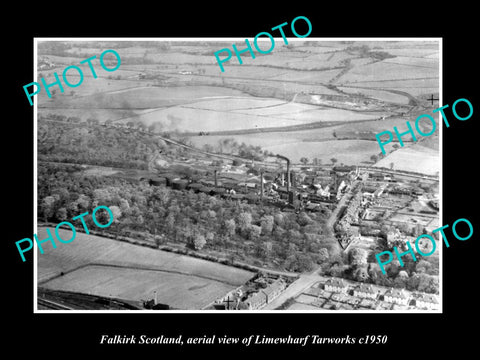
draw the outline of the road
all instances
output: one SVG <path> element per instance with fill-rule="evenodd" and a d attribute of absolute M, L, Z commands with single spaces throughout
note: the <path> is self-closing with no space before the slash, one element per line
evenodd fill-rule
<path fill-rule="evenodd" d="M 284 291 L 276 298 L 260 310 L 274 310 L 290 298 L 293 298 L 297 296 L 317 282 L 321 281 L 325 281 L 328 279 L 317 274 L 319 269 L 317 269 L 311 273 L 301 274 L 298 279 L 294 282 Z"/>

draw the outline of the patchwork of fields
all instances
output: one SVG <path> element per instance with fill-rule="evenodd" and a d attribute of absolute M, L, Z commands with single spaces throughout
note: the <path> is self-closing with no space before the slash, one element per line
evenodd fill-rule
<path fill-rule="evenodd" d="M 93 79 L 86 64 L 81 65 L 85 75 L 83 85 L 48 99 L 43 91 L 40 96 L 40 114 L 76 117 L 83 121 L 94 118 L 101 123 L 109 119 L 118 125 L 141 123 L 147 126 L 155 124 L 155 131 L 163 132 L 192 133 L 208 132 L 213 134 L 203 137 L 191 136 L 190 140 L 197 146 L 217 144 L 221 139 L 227 137 L 290 157 L 296 163 L 303 157 L 320 159 L 328 163 L 332 157 L 348 165 L 368 162 L 371 156 L 380 153 L 373 134 L 399 126 L 412 119 L 411 109 L 416 106 L 415 113 L 422 112 L 429 103 L 424 100 L 428 95 L 439 93 L 439 45 L 434 41 L 323 41 L 319 39 L 293 39 L 289 46 L 276 46 L 275 52 L 252 59 L 245 56 L 243 66 L 232 60 L 225 64 L 226 71 L 221 73 L 211 52 L 231 45 L 221 41 L 179 42 L 170 41 L 150 42 L 146 45 L 118 41 L 117 50 L 122 58 L 122 66 L 112 74 L 98 68 L 98 79 Z M 48 55 L 49 59 L 61 68 L 114 45 L 107 42 L 99 42 L 96 49 L 94 45 L 68 49 L 63 56 Z M 420 171 L 432 172 L 437 160 L 434 154 L 415 150 L 415 159 L 422 158 Z M 400 168 L 420 168 L 401 160 L 403 151 L 397 151 L 378 165 L 393 162 Z M 57 68 L 41 72 L 48 79 Z M 217 136 L 214 132 L 226 132 L 228 136 Z"/>
<path fill-rule="evenodd" d="M 99 265 L 89 265 L 52 280 L 43 285 L 45 288 L 63 291 L 79 292 L 99 296 L 118 298 L 125 300 L 136 301 L 151 299 L 155 290 L 158 303 L 166 304 L 175 309 L 200 309 L 229 292 L 233 287 L 220 281 L 189 275 L 152 270 L 135 269 L 122 267 L 114 267 Z"/>
<path fill-rule="evenodd" d="M 204 260 L 130 244 L 92 235 L 77 233 L 75 240 L 67 244 L 59 243 L 56 249 L 51 248 L 49 243 L 44 246 L 45 254 L 38 254 L 38 271 L 37 276 L 39 285 L 51 289 L 84 292 L 95 295 L 119 297 L 128 300 L 137 300 L 153 297 L 153 291 L 157 291 L 158 300 L 170 304 L 172 294 L 176 294 L 176 299 L 172 306 L 185 309 L 199 309 L 208 304 L 217 297 L 239 286 L 255 275 L 248 271 Z M 59 229 L 60 238 L 71 239 L 71 231 Z M 38 228 L 38 235 L 40 239 L 48 237 L 45 228 Z M 177 295 L 176 289 L 182 296 Z M 52 233 L 55 229 L 49 228 Z"/>
<path fill-rule="evenodd" d="M 439 90 L 439 45 L 433 41 L 329 41 L 292 39 L 290 46 L 277 46 L 275 52 L 252 59 L 245 57 L 243 66 L 232 60 L 225 65 L 228 71 L 221 73 L 211 52 L 228 45 L 223 42 L 150 42 L 148 46 L 118 41 L 118 51 L 123 60 L 120 69 L 111 74 L 98 68 L 98 79 L 93 79 L 87 65 L 83 64 L 85 79 L 81 86 L 48 100 L 43 91 L 40 96 L 41 114 L 57 114 L 85 119 L 94 118 L 101 122 L 111 120 L 117 124 L 142 123 L 147 126 L 154 124 L 157 131 L 196 132 L 213 132 L 238 131 L 275 128 L 274 132 L 248 136 L 239 133 L 232 136 L 238 141 L 261 146 L 268 150 L 281 152 L 295 161 L 302 157 L 336 158 L 345 163 L 363 162 L 378 152 L 374 145 L 365 141 L 373 139 L 370 134 L 390 128 L 409 119 L 391 121 L 390 116 L 408 113 L 414 99 L 419 104 L 428 94 L 437 94 Z M 86 56 L 103 51 L 91 45 L 68 49 L 63 56 L 48 55 L 49 59 L 60 67 L 79 62 Z M 339 122 L 339 127 L 327 129 L 315 128 L 305 137 L 305 131 L 295 126 Z M 355 111 L 337 107 L 350 101 L 359 105 Z M 194 144 L 217 142 L 218 138 L 200 139 L 192 137 Z M 347 142 L 335 142 L 334 130 Z M 43 76 L 51 77 L 55 68 L 41 72 Z M 368 111 L 369 104 L 376 101 L 375 111 Z M 108 42 L 98 42 L 107 49 L 112 47 Z M 289 127 L 288 132 L 277 132 L 280 127 Z M 330 96 L 339 96 L 336 103 L 331 101 Z M 384 103 L 384 108 L 377 106 Z"/>

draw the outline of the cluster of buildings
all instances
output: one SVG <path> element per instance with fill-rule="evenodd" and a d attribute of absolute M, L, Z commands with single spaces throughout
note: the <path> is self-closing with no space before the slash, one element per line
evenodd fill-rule
<path fill-rule="evenodd" d="M 257 275 L 247 283 L 231 291 L 224 296 L 213 303 L 212 308 L 218 310 L 257 310 L 261 308 L 272 301 L 282 293 L 288 285 L 288 280 L 282 277 L 275 277 L 263 275 Z"/>
<path fill-rule="evenodd" d="M 321 210 L 321 204 L 333 204 L 349 189 L 351 182 L 359 176 L 358 168 L 351 166 L 334 167 L 333 169 L 323 169 L 301 168 L 294 171 L 288 167 L 287 171 L 279 170 L 275 171 L 271 170 L 267 171 L 247 167 L 243 164 L 236 166 L 229 164 L 216 168 L 203 175 L 185 176 L 171 171 L 157 176 L 148 180 L 151 185 L 166 185 L 178 190 L 190 190 L 223 197 L 254 202 L 262 201 L 266 204 L 294 208 L 298 210 L 315 211 Z"/>
<path fill-rule="evenodd" d="M 330 278 L 322 284 L 318 284 L 317 288 L 312 288 L 309 294 L 317 297 L 316 306 L 323 308 L 334 309 L 377 309 L 394 310 L 409 309 L 436 310 L 440 307 L 437 295 L 418 292 L 410 292 L 404 289 L 383 287 L 381 286 L 363 283 L 355 284 L 346 281 L 340 278 Z M 317 300 L 323 298 L 323 302 Z"/>

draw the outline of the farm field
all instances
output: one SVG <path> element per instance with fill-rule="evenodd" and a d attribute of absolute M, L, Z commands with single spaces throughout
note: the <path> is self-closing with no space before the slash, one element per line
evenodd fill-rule
<path fill-rule="evenodd" d="M 277 138 L 271 137 L 272 132 L 265 134 L 254 134 L 247 136 L 234 136 L 235 140 L 256 146 L 262 146 L 262 149 L 268 150 L 275 154 L 281 154 L 287 157 L 295 163 L 299 163 L 302 156 L 311 159 L 316 158 L 321 159 L 324 164 L 330 163 L 330 158 L 335 158 L 341 163 L 354 165 L 369 161 L 371 155 L 379 152 L 377 141 L 359 140 L 335 140 L 313 141 L 305 141 L 290 139 L 282 140 L 281 133 L 277 133 Z M 204 139 L 209 139 L 208 143 L 218 144 L 218 140 L 225 137 L 216 137 L 215 141 L 212 137 L 201 138 L 192 138 L 192 142 L 197 146 L 205 143 Z M 389 144 L 385 148 L 390 149 Z"/>
<path fill-rule="evenodd" d="M 254 114 L 264 116 L 276 116 L 282 118 L 316 122 L 319 121 L 349 121 L 373 119 L 379 118 L 378 114 L 361 113 L 353 111 L 338 109 L 327 108 L 313 105 L 292 103 L 260 109 L 235 110 L 236 113 L 249 114 Z"/>
<path fill-rule="evenodd" d="M 401 148 L 389 154 L 374 165 L 376 167 L 389 167 L 392 162 L 394 165 L 393 170 L 399 170 L 412 171 L 432 175 L 439 173 L 441 164 L 440 159 L 439 152 L 430 148 L 417 144 L 415 144 L 410 146 Z"/>
<path fill-rule="evenodd" d="M 420 57 L 402 56 L 398 56 L 394 58 L 385 59 L 384 62 L 389 63 L 407 65 L 415 66 L 420 67 L 427 67 L 433 69 L 438 69 L 438 58 L 424 57 L 418 58 Z"/>
<path fill-rule="evenodd" d="M 150 270 L 145 270 L 97 265 L 89 265 L 44 283 L 42 287 L 49 289 L 78 292 L 100 296 L 111 297 L 134 301 L 139 301 L 153 298 L 153 292 L 156 291 L 158 303 L 167 304 L 176 309 L 201 309 L 216 299 L 221 297 L 235 287 L 215 280 L 203 278 L 201 276 L 189 275 Z"/>
<path fill-rule="evenodd" d="M 103 96 L 107 93 L 113 91 L 132 89 L 145 86 L 145 83 L 134 79 L 125 79 L 120 80 L 107 78 L 108 74 L 97 72 L 98 78 L 93 78 L 91 73 L 87 73 L 88 69 L 84 69 L 84 79 L 80 86 L 73 88 L 65 86 L 63 94 L 58 87 L 52 87 L 52 91 L 56 92 L 50 99 L 45 91 L 41 91 L 37 96 L 39 105 L 39 110 L 44 111 L 40 108 L 55 108 L 60 107 L 73 108 L 77 107 L 84 97 L 95 96 L 93 97 Z M 68 80 L 72 83 L 78 83 L 79 80 L 78 75 L 68 73 Z M 43 77 L 47 83 L 55 81 L 53 75 L 47 74 L 43 74 L 39 78 Z M 51 71 L 58 71 L 58 68 Z"/>
<path fill-rule="evenodd" d="M 157 124 L 163 129 L 172 131 L 176 130 L 180 132 L 220 131 L 231 130 L 240 130 L 256 128 L 298 125 L 310 122 L 290 119 L 285 119 L 278 117 L 268 117 L 264 116 L 239 114 L 232 112 L 221 112 L 210 110 L 204 110 L 180 106 L 176 106 L 167 109 L 163 109 L 131 118 L 122 119 L 123 122 L 134 121 L 140 121 L 146 125 Z"/>
<path fill-rule="evenodd" d="M 434 77 L 430 78 L 414 78 L 407 80 L 400 79 L 396 80 L 388 79 L 389 80 L 360 79 L 354 82 L 341 84 L 343 85 L 354 86 L 360 86 L 363 88 L 370 88 L 390 90 L 398 90 L 406 92 L 413 96 L 428 95 L 438 93 L 439 89 L 439 82 L 438 77 Z"/>
<path fill-rule="evenodd" d="M 257 114 L 262 114 L 255 112 L 272 107 L 278 108 L 277 107 L 286 103 L 281 100 L 269 98 L 255 98 L 248 96 L 242 97 L 232 97 L 198 101 L 188 105 L 188 107 L 204 110 L 227 111 L 240 111 L 242 112 L 252 110 Z"/>
<path fill-rule="evenodd" d="M 354 83 L 364 81 L 396 80 L 413 79 L 430 78 L 438 76 L 438 68 L 432 67 L 421 67 L 404 64 L 400 64 L 384 61 L 353 68 L 341 78 L 341 83 Z"/>
<path fill-rule="evenodd" d="M 323 84 L 327 83 L 340 73 L 343 69 L 328 69 L 321 71 L 308 71 L 290 70 L 286 73 L 273 77 L 269 78 L 271 79 L 289 81 L 297 81 L 301 82 L 303 81 L 310 84 L 320 83 Z"/>
<path fill-rule="evenodd" d="M 390 102 L 395 103 L 406 105 L 408 104 L 410 100 L 407 96 L 394 93 L 384 90 L 375 89 L 371 88 L 353 87 L 338 87 L 338 89 L 347 93 L 351 94 L 355 94 L 364 95 L 376 99 L 386 102 Z"/>
<path fill-rule="evenodd" d="M 44 254 L 38 254 L 37 276 L 39 285 L 57 289 L 56 286 L 67 286 L 69 279 L 64 276 L 59 277 L 61 272 L 66 273 L 73 271 L 76 283 L 91 287 L 99 286 L 102 282 L 97 282 L 97 278 L 89 276 L 89 271 L 78 273 L 76 269 L 94 264 L 138 269 L 147 271 L 157 271 L 158 285 L 165 287 L 171 277 L 163 278 L 164 272 L 175 273 L 177 277 L 181 275 L 184 283 L 189 277 L 193 287 L 193 279 L 197 279 L 199 284 L 204 284 L 212 281 L 214 288 L 222 288 L 218 285 L 232 289 L 244 283 L 254 275 L 252 272 L 204 260 L 173 253 L 166 252 L 92 235 L 77 232 L 75 240 L 68 244 L 58 243 L 56 249 L 51 248 L 51 245 L 44 244 Z M 72 231 L 60 229 L 59 234 L 64 240 L 72 237 Z M 40 239 L 47 238 L 46 228 L 40 227 L 37 233 Z M 132 269 L 123 269 L 123 276 L 131 276 Z M 145 289 L 153 286 L 147 278 Z M 133 291 L 124 286 L 122 291 Z M 81 291 L 80 285 L 77 285 L 76 291 Z M 84 274 L 86 278 L 82 278 L 79 274 Z M 171 283 L 172 289 L 177 285 Z M 54 228 L 49 228 L 53 234 Z"/>
<path fill-rule="evenodd" d="M 336 158 L 338 162 L 352 165 L 370 161 L 370 156 L 381 151 L 374 136 L 376 132 L 369 129 L 380 129 L 376 127 L 360 127 L 360 131 L 356 130 L 357 124 L 353 125 L 342 125 L 309 130 L 282 132 L 270 132 L 254 133 L 246 135 L 227 135 L 193 136 L 188 138 L 194 146 L 200 148 L 206 144 L 217 146 L 222 139 L 233 138 L 239 143 L 244 143 L 248 145 L 259 146 L 276 154 L 278 153 L 288 157 L 294 162 L 298 162 L 303 157 L 310 159 L 316 158 L 321 159 L 324 164 L 329 163 L 332 157 Z M 386 151 L 392 151 L 393 142 L 385 146 Z M 334 131 L 340 139 L 346 137 L 347 139 L 338 140 L 333 137 Z M 384 129 L 392 129 L 388 122 Z M 398 120 L 403 126 L 405 120 Z M 368 124 L 364 123 L 358 125 Z"/>
<path fill-rule="evenodd" d="M 220 100 L 195 103 L 182 106 L 174 106 L 156 111 L 152 111 L 129 118 L 124 118 L 122 122 L 135 121 L 142 121 L 145 125 L 158 124 L 163 129 L 193 132 L 202 131 L 215 131 L 238 130 L 299 125 L 322 121 L 328 122 L 333 121 L 348 121 L 374 119 L 379 118 L 379 114 L 366 114 L 340 109 L 322 108 L 317 106 L 300 104 L 284 104 L 275 106 L 280 102 L 274 99 L 259 100 L 246 98 L 242 100 L 244 106 L 257 107 L 254 109 L 237 109 L 242 105 L 237 97 L 232 99 L 232 106 L 237 110 L 231 111 L 214 110 L 216 103 L 222 103 L 221 108 L 228 108 L 231 98 L 227 98 Z M 263 107 L 258 107 L 259 105 L 266 105 Z"/>
<path fill-rule="evenodd" d="M 130 89 L 117 89 L 113 92 L 102 93 L 100 96 L 96 94 L 80 97 L 73 97 L 69 102 L 69 107 L 76 108 L 97 108 L 120 109 L 146 109 L 176 105 L 197 101 L 204 98 L 228 96 L 237 96 L 242 95 L 241 91 L 225 88 L 209 86 L 193 86 L 163 87 L 153 86 L 149 87 L 143 86 Z"/>
<path fill-rule="evenodd" d="M 354 165 L 369 161 L 371 155 L 378 152 L 378 144 L 376 141 L 360 140 L 332 140 L 330 141 L 315 141 L 292 143 L 269 146 L 264 146 L 263 148 L 272 152 L 282 154 L 295 162 L 299 162 L 301 157 L 306 157 L 309 159 L 316 158 L 321 159 L 323 163 L 330 163 L 330 158 L 336 158 L 339 163 L 343 163 L 347 165 Z"/>

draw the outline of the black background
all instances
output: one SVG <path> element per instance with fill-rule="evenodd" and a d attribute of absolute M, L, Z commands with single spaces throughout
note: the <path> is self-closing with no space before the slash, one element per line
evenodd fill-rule
<path fill-rule="evenodd" d="M 3 187 L 6 197 L 3 208 L 3 324 L 7 334 L 3 339 L 7 347 L 22 353 L 33 350 L 32 357 L 51 358 L 86 356 L 115 356 L 150 353 L 157 358 L 167 357 L 167 352 L 197 355 L 223 353 L 227 356 L 238 353 L 278 352 L 287 356 L 312 351 L 317 358 L 328 354 L 339 355 L 347 351 L 357 355 L 407 356 L 430 355 L 450 348 L 463 354 L 475 345 L 476 333 L 477 283 L 475 269 L 479 238 L 478 215 L 473 210 L 478 198 L 476 175 L 477 155 L 476 124 L 480 110 L 475 83 L 478 79 L 477 38 L 473 35 L 479 21 L 474 18 L 475 8 L 459 2 L 422 8 L 415 4 L 388 2 L 379 7 L 371 3 L 329 5 L 314 3 L 296 7 L 289 3 L 273 3 L 260 10 L 257 4 L 253 6 L 244 2 L 191 5 L 187 3 L 177 5 L 135 2 L 100 6 L 96 4 L 78 4 L 68 9 L 65 5 L 41 4 L 18 11 L 16 26 L 2 25 L 6 45 L 3 54 L 3 73 L 7 80 L 2 93 L 5 107 L 3 122 L 6 127 L 3 138 Z M 257 34 L 301 15 L 311 20 L 313 30 L 309 37 L 443 37 L 443 103 L 452 105 L 457 98 L 467 98 L 474 105 L 473 117 L 463 122 L 455 119 L 448 109 L 450 128 L 443 127 L 443 224 L 451 224 L 459 218 L 468 218 L 475 228 L 474 235 L 464 243 L 449 236 L 451 246 L 443 251 L 443 272 L 444 314 L 438 314 L 198 314 L 33 314 L 33 257 L 29 254 L 24 264 L 18 255 L 14 241 L 33 236 L 33 110 L 26 98 L 22 86 L 33 81 L 33 37 L 235 37 L 252 38 Z M 102 334 L 186 336 L 223 335 L 242 337 L 253 334 L 277 336 L 316 334 L 327 337 L 388 335 L 388 343 L 384 345 L 351 345 L 281 346 L 185 345 L 181 347 L 161 345 L 98 345 Z M 286 26 L 287 38 L 293 36 Z"/>

